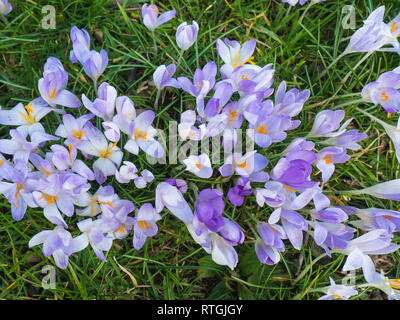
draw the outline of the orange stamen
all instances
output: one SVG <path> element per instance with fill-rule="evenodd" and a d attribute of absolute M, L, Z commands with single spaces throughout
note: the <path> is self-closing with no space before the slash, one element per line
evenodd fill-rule
<path fill-rule="evenodd" d="M 54 88 L 53 92 L 49 95 L 50 99 L 52 99 L 52 101 L 55 97 L 56 89 Z"/>
<path fill-rule="evenodd" d="M 266 127 L 264 123 L 262 126 L 258 127 L 257 132 L 263 134 L 268 134 L 269 132 L 269 130 L 266 130 Z"/>
<path fill-rule="evenodd" d="M 110 148 L 105 151 L 103 150 L 100 151 L 101 157 L 106 158 L 107 158 L 112 155 L 111 149 L 112 150 L 117 144 L 117 142 L 115 142 Z"/>
<path fill-rule="evenodd" d="M 142 138 L 143 140 L 150 141 L 147 137 L 147 132 L 139 131 L 135 128 L 134 135 L 134 137 L 135 139 Z"/>
<path fill-rule="evenodd" d="M 325 160 L 326 164 L 330 164 L 333 163 L 332 159 L 330 158 L 333 158 L 333 155 L 326 155 L 325 158 L 322 159 Z"/>
<path fill-rule="evenodd" d="M 32 103 L 29 103 L 31 104 L 25 106 L 26 111 L 27 109 L 28 116 L 21 112 L 20 113 L 25 119 L 28 123 L 35 123 L 35 119 L 33 118 L 33 114 Z"/>
<path fill-rule="evenodd" d="M 290 191 L 296 192 L 296 190 L 288 186 L 284 185 L 283 184 L 284 188 L 285 188 Z"/>
<path fill-rule="evenodd" d="M 389 99 L 389 98 L 386 93 L 387 92 L 382 92 L 381 95 L 382 99 L 381 97 L 380 101 L 388 101 Z"/>
<path fill-rule="evenodd" d="M 393 24 L 392 24 L 390 32 L 392 33 L 398 29 L 397 22 L 393 22 Z"/>
<path fill-rule="evenodd" d="M 45 175 L 46 173 L 46 178 L 48 178 L 48 176 L 52 173 L 49 171 L 47 171 L 42 167 L 41 166 L 38 168 L 42 170 Z"/>
<path fill-rule="evenodd" d="M 237 113 L 238 112 L 229 110 L 228 113 L 229 111 L 230 116 L 228 120 L 228 122 L 232 122 L 233 121 L 237 114 Z"/>
<path fill-rule="evenodd" d="M 149 229 L 149 228 L 153 229 L 154 228 L 150 226 L 147 222 L 148 221 L 138 221 L 138 224 L 141 229 Z"/>
<path fill-rule="evenodd" d="M 195 164 L 198 169 L 202 168 L 201 167 L 200 163 L 197 163 Z"/>

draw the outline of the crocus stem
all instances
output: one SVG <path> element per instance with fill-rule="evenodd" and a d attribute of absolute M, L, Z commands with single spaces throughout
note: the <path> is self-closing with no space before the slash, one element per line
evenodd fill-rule
<path fill-rule="evenodd" d="M 183 55 L 184 50 L 181 50 L 179 54 L 179 57 L 177 63 L 177 67 L 176 67 L 177 69 L 180 65 Z"/>
<path fill-rule="evenodd" d="M 153 42 L 155 53 L 156 55 L 158 51 L 158 48 L 155 36 L 155 32 L 154 31 L 152 32 Z"/>
<path fill-rule="evenodd" d="M 332 108 L 333 109 L 337 109 L 345 107 L 351 105 L 361 103 L 365 101 L 363 99 L 359 99 L 357 100 L 353 100 L 339 105 Z"/>
<path fill-rule="evenodd" d="M 324 253 L 315 259 L 309 264 L 307 266 L 301 273 L 294 281 L 293 284 L 295 284 L 303 278 L 310 270 L 314 264 L 323 258 L 327 256 L 327 253 Z"/>
<path fill-rule="evenodd" d="M 359 108 L 356 108 L 357 111 L 361 113 L 362 113 L 375 121 L 379 123 L 385 127 L 387 126 L 387 123 L 379 119 L 365 111 Z"/>
<path fill-rule="evenodd" d="M 93 80 L 93 84 L 96 97 L 97 97 L 98 93 L 97 84 L 97 79 L 95 80 Z"/>
<path fill-rule="evenodd" d="M 8 22 L 6 18 L 3 14 L 0 14 L 0 18 L 4 23 L 5 24 L 9 23 Z"/>
<path fill-rule="evenodd" d="M 353 72 L 371 55 L 375 51 L 371 51 L 369 52 L 354 66 L 350 72 L 349 70 L 349 72 L 341 82 L 343 85 L 346 82 L 352 73 Z"/>
<path fill-rule="evenodd" d="M 154 106 L 154 109 L 157 110 L 158 108 L 158 103 L 161 93 L 162 90 L 160 89 L 157 90 L 156 98 Z"/>

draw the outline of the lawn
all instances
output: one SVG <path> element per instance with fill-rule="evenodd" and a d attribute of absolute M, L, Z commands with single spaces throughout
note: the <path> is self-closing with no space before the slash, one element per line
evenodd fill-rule
<path fill-rule="evenodd" d="M 223 63 L 216 50 L 216 40 L 227 37 L 242 42 L 256 38 L 255 62 L 261 66 L 272 63 L 275 70 L 274 86 L 285 79 L 289 88 L 310 89 L 311 95 L 298 118 L 303 122 L 298 130 L 289 131 L 287 140 L 261 152 L 272 161 L 295 137 L 308 135 L 317 112 L 328 108 L 345 110 L 347 118 L 353 117 L 352 127 L 366 133 L 369 137 L 361 142 L 362 148 L 353 154 L 350 161 L 336 166 L 336 171 L 324 188 L 333 204 L 399 210 L 399 202 L 379 199 L 364 195 L 348 196 L 341 191 L 363 188 L 399 177 L 399 166 L 392 143 L 381 126 L 357 111 L 359 107 L 390 123 L 396 123 L 397 117 L 372 104 L 352 103 L 365 84 L 375 80 L 383 72 L 392 70 L 400 65 L 399 54 L 376 52 L 350 74 L 346 83 L 341 82 L 364 55 L 359 53 L 350 54 L 341 59 L 324 74 L 326 67 L 346 48 L 349 39 L 356 29 L 342 27 L 343 7 L 350 4 L 355 10 L 356 28 L 360 27 L 371 11 L 384 4 L 386 8 L 385 21 L 389 21 L 400 12 L 399 0 L 329 0 L 310 6 L 292 7 L 277 0 L 156 1 L 161 12 L 176 9 L 177 13 L 174 19 L 157 29 L 154 36 L 142 23 L 141 12 L 143 1 L 15 0 L 13 11 L 6 16 L 7 23 L 0 22 L 0 106 L 10 108 L 21 102 L 25 104 L 40 95 L 37 84 L 47 58 L 53 56 L 59 58 L 69 75 L 68 89 L 78 95 L 85 94 L 91 99 L 96 98 L 92 83 L 79 64 L 72 64 L 68 56 L 72 47 L 69 35 L 72 26 L 87 29 L 92 38 L 92 48 L 108 50 L 109 65 L 100 79 L 114 86 L 120 95 L 127 95 L 133 100 L 137 109 L 153 109 L 157 93 L 151 76 L 158 65 L 178 62 L 180 51 L 175 42 L 176 27 L 182 22 L 196 20 L 200 27 L 197 42 L 183 54 L 176 76 L 193 75 L 195 69 L 212 60 L 220 67 Z M 132 247 L 132 236 L 116 241 L 106 255 L 108 262 L 101 262 L 90 249 L 71 255 L 67 270 L 56 269 L 56 288 L 44 289 L 42 267 L 55 264 L 53 259 L 44 257 L 40 246 L 29 248 L 28 243 L 32 236 L 45 229 L 52 229 L 53 225 L 43 217 L 41 209 L 28 209 L 24 219 L 18 222 L 11 219 L 9 202 L 2 196 L 0 202 L 0 299 L 269 299 L 295 299 L 314 300 L 322 295 L 313 289 L 328 285 L 330 276 L 338 282 L 347 274 L 342 271 L 345 256 L 337 254 L 314 261 L 325 253 L 306 232 L 302 249 L 298 251 L 288 243 L 279 263 L 271 266 L 260 263 L 254 251 L 254 219 L 266 221 L 272 209 L 258 206 L 254 196 L 246 197 L 243 207 L 236 207 L 226 200 L 224 215 L 240 224 L 246 236 L 244 243 L 237 247 L 240 262 L 234 270 L 215 264 L 210 257 L 191 237 L 183 223 L 164 209 L 157 236 L 149 239 L 139 252 Z M 139 170 L 150 169 L 156 178 L 146 189 L 138 189 L 131 185 L 118 184 L 113 177 L 108 179 L 122 199 L 130 199 L 138 209 L 145 202 L 154 202 L 156 184 L 170 178 L 182 178 L 189 184 L 188 202 L 193 204 L 195 192 L 205 188 L 222 187 L 225 194 L 233 184 L 233 179 L 214 174 L 211 179 L 201 179 L 186 171 L 183 164 L 149 164 L 144 153 L 134 156 L 125 151 L 124 159 L 134 162 Z M 195 107 L 195 98 L 170 87 L 161 95 L 153 126 L 167 131 L 169 121 L 179 121 L 181 112 Z M 373 256 L 376 266 L 383 269 L 391 279 L 400 277 L 400 255 L 396 252 L 385 256 Z M 56 29 L 43 29 L 41 20 L 47 15 L 41 11 L 44 5 L 53 5 L 56 13 Z M 385 295 L 379 291 L 364 288 L 353 299 L 385 299 Z M 42 120 L 47 132 L 54 133 L 58 125 L 58 117 L 52 112 Z M 79 234 L 74 216 L 66 219 L 72 234 Z M 9 138 L 10 127 L 0 125 L 0 139 Z M 86 113 L 84 106 L 70 112 L 76 116 Z M 362 272 L 357 272 L 357 285 L 364 282 Z M 213 165 L 215 173 L 220 165 Z M 159 49 L 155 53 L 154 41 Z"/>

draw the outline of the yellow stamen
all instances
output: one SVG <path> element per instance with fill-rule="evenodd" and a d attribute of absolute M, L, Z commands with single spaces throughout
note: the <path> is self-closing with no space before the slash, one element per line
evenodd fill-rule
<path fill-rule="evenodd" d="M 266 126 L 263 124 L 262 126 L 258 127 L 257 132 L 263 134 L 268 134 L 269 132 L 269 130 L 266 130 Z"/>
<path fill-rule="evenodd" d="M 230 116 L 228 120 L 228 122 L 232 122 L 235 118 L 237 114 L 237 113 L 238 112 L 229 110 L 228 113 L 229 111 Z"/>
<path fill-rule="evenodd" d="M 121 231 L 122 236 L 126 235 L 125 234 L 125 231 L 122 225 L 120 227 L 113 231 L 116 232 Z"/>
<path fill-rule="evenodd" d="M 52 98 L 52 101 L 55 97 L 56 89 L 55 87 L 53 91 L 49 96 L 51 100 Z"/>
<path fill-rule="evenodd" d="M 68 146 L 69 153 L 69 157 L 71 164 L 73 163 L 72 156 L 71 151 L 72 153 L 73 145 L 72 144 Z"/>
<path fill-rule="evenodd" d="M 145 131 L 138 131 L 135 127 L 134 136 L 135 139 L 142 138 L 143 140 L 150 141 L 147 137 L 147 132 Z"/>
<path fill-rule="evenodd" d="M 249 78 L 247 76 L 243 75 L 241 77 L 242 80 L 248 80 Z"/>
<path fill-rule="evenodd" d="M 49 171 L 47 171 L 42 167 L 41 166 L 38 168 L 42 170 L 45 175 L 46 173 L 46 178 L 48 178 L 48 176 L 52 173 Z"/>
<path fill-rule="evenodd" d="M 201 85 L 195 85 L 200 89 L 202 89 L 204 87 Z"/>
<path fill-rule="evenodd" d="M 400 289 L 400 279 L 395 279 L 393 280 L 389 280 L 389 284 L 391 288 L 396 289 Z"/>
<path fill-rule="evenodd" d="M 150 7 L 154 12 L 158 13 L 160 11 L 153 6 L 150 6 Z"/>
<path fill-rule="evenodd" d="M 390 32 L 392 33 L 398 29 L 397 22 L 393 22 L 393 24 L 392 24 Z"/>
<path fill-rule="evenodd" d="M 342 296 L 336 294 L 332 294 L 338 299 L 342 299 Z"/>
<path fill-rule="evenodd" d="M 391 220 L 393 218 L 391 216 L 387 215 L 383 215 L 384 218 L 388 220 Z"/>
<path fill-rule="evenodd" d="M 238 59 L 240 51 L 239 49 L 235 57 L 235 64 L 232 66 L 235 68 L 239 66 L 241 66 L 247 63 L 248 62 L 252 64 L 252 65 L 256 65 L 255 64 L 252 60 L 254 60 L 254 56 L 252 56 L 241 63 L 239 65 Z"/>
<path fill-rule="evenodd" d="M 202 168 L 201 167 L 200 163 L 197 163 L 195 164 L 198 169 Z"/>
<path fill-rule="evenodd" d="M 14 196 L 14 200 L 19 200 L 18 196 L 21 189 L 22 189 L 23 185 L 24 184 L 17 184 L 16 192 Z"/>
<path fill-rule="evenodd" d="M 236 163 L 237 166 L 245 170 L 250 170 L 250 168 L 246 166 L 247 162 L 245 160 L 245 162 L 238 164 L 240 163 Z"/>
<path fill-rule="evenodd" d="M 76 97 L 75 102 L 79 102 L 79 99 L 77 98 Z"/>
<path fill-rule="evenodd" d="M 94 199 L 91 201 L 91 209 L 93 213 L 94 216 L 96 216 L 95 208 L 94 207 L 94 203 L 98 201 Z"/>
<path fill-rule="evenodd" d="M 31 104 L 25 106 L 25 108 L 28 114 L 28 116 L 21 112 L 20 113 L 25 119 L 28 123 L 35 123 L 35 119 L 33 118 L 33 114 L 32 103 L 29 103 Z"/>
<path fill-rule="evenodd" d="M 54 196 L 52 196 L 44 194 L 39 200 L 46 199 L 49 206 L 51 204 L 56 200 Z"/>
<path fill-rule="evenodd" d="M 5 161 L 0 159 L 0 168 L 4 163 Z"/>
<path fill-rule="evenodd" d="M 383 92 L 381 93 L 381 97 L 380 101 L 388 101 L 389 99 L 389 98 L 386 93 L 387 92 Z"/>
<path fill-rule="evenodd" d="M 101 157 L 106 158 L 110 157 L 112 154 L 111 150 L 117 145 L 117 142 L 115 142 L 110 148 L 105 151 L 103 150 L 100 151 Z"/>
<path fill-rule="evenodd" d="M 153 227 L 148 224 L 147 221 L 138 221 L 138 224 L 141 229 L 151 229 L 149 228 L 153 229 Z"/>
<path fill-rule="evenodd" d="M 76 138 L 80 140 L 83 136 L 84 134 L 85 133 L 81 130 L 82 131 L 73 130 L 72 132 Z"/>
<path fill-rule="evenodd" d="M 296 192 L 296 190 L 288 186 L 284 185 L 283 184 L 284 188 L 285 188 L 290 191 Z"/>
<path fill-rule="evenodd" d="M 333 155 L 329 155 L 329 154 L 327 155 L 322 159 L 325 160 L 326 164 L 330 164 L 333 163 L 332 159 L 330 158 L 333 158 Z"/>

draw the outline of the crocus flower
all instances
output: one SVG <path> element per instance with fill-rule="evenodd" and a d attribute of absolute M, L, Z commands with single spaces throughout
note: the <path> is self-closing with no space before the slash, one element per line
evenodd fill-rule
<path fill-rule="evenodd" d="M 345 112 L 342 110 L 337 110 L 335 111 L 327 109 L 329 110 L 324 110 L 318 113 L 315 117 L 313 127 L 307 137 L 332 137 L 337 136 L 345 132 L 347 127 L 353 119 L 348 119 L 340 128 L 340 124 L 345 116 Z"/>
<path fill-rule="evenodd" d="M 221 230 L 224 225 L 224 221 L 222 215 L 224 208 L 224 202 L 222 198 L 223 193 L 219 190 L 215 189 L 203 189 L 199 194 L 198 198 L 195 204 L 195 216 L 200 222 L 205 224 L 208 229 L 213 232 L 217 232 Z"/>
<path fill-rule="evenodd" d="M 314 221 L 314 239 L 317 245 L 323 247 L 327 254 L 331 257 L 331 250 L 336 249 L 346 249 L 348 246 L 350 241 L 353 237 L 355 229 L 341 223 L 331 223 Z"/>
<path fill-rule="evenodd" d="M 200 96 L 198 95 L 206 96 L 209 91 L 214 87 L 217 68 L 215 62 L 211 61 L 206 64 L 202 69 L 196 69 L 194 75 L 193 80 L 193 84 L 189 79 L 185 77 L 178 77 L 177 80 L 179 82 L 181 89 L 190 94 L 195 97 Z"/>
<path fill-rule="evenodd" d="M 165 12 L 159 16 L 158 17 L 159 11 L 159 10 L 156 5 L 152 4 L 151 5 L 145 4 L 142 7 L 142 13 L 143 23 L 149 30 L 154 31 L 156 28 L 170 20 L 174 18 L 177 10 L 173 10 Z"/>
<path fill-rule="evenodd" d="M 108 143 L 105 137 L 102 132 L 89 122 L 86 125 L 86 136 L 88 140 L 82 141 L 77 148 L 82 151 L 89 155 L 94 156 L 99 158 L 93 163 L 93 170 L 95 174 L 96 180 L 99 184 L 104 183 L 107 177 L 115 174 L 120 165 L 123 155 L 122 151 L 115 145 L 118 143 Z"/>
<path fill-rule="evenodd" d="M 252 193 L 252 189 L 250 184 L 250 180 L 247 180 L 249 179 L 243 177 L 239 177 L 235 186 L 229 189 L 228 194 L 228 198 L 232 204 L 236 206 L 240 206 L 242 205 L 244 200 L 244 196 L 248 196 Z"/>
<path fill-rule="evenodd" d="M 334 172 L 335 168 L 335 163 L 343 163 L 349 160 L 350 156 L 346 154 L 346 149 L 341 147 L 326 147 L 319 151 L 317 155 L 318 159 L 317 158 L 316 164 L 317 168 L 322 171 L 322 181 L 327 182 L 330 178 Z"/>
<path fill-rule="evenodd" d="M 363 89 L 361 95 L 364 101 L 375 105 L 379 104 L 387 111 L 393 113 L 400 111 L 400 94 L 398 90 L 400 87 L 400 68 L 395 69 L 395 70 L 387 72 L 381 74 L 377 80 L 366 85 Z"/>
<path fill-rule="evenodd" d="M 97 83 L 98 78 L 102 75 L 108 64 L 108 59 L 109 61 L 108 55 L 106 50 L 102 49 L 100 53 L 94 50 L 90 51 L 86 56 L 86 58 L 82 65 L 86 74 L 95 82 L 93 83 Z"/>
<path fill-rule="evenodd" d="M 158 233 L 158 229 L 156 221 L 161 220 L 161 216 L 156 210 L 150 203 L 146 203 L 142 205 L 134 219 L 134 230 L 133 245 L 136 250 L 140 250 L 146 241 L 147 237 L 151 237 Z"/>
<path fill-rule="evenodd" d="M 240 176 L 245 177 L 253 181 L 260 181 L 260 182 L 268 180 L 269 178 L 268 174 L 262 170 L 267 166 L 268 160 L 264 156 L 254 151 L 246 153 L 243 157 L 240 153 L 234 153 L 228 156 L 225 162 L 225 164 L 220 167 L 219 170 L 222 176 L 226 177 L 231 175 L 235 173 Z"/>
<path fill-rule="evenodd" d="M 355 226 L 361 229 L 366 231 L 370 231 L 376 229 L 386 229 L 388 233 L 392 233 L 400 230 L 400 212 L 396 211 L 376 208 L 372 208 L 362 209 L 355 208 L 354 214 L 361 220 L 351 221 L 350 223 Z"/>
<path fill-rule="evenodd" d="M 117 194 L 115 194 L 113 186 L 108 185 L 106 186 L 100 186 L 96 193 L 92 195 L 88 192 L 82 193 L 78 204 L 78 201 L 76 204 L 81 207 L 85 207 L 82 209 L 77 209 L 76 211 L 77 215 L 82 216 L 87 216 L 91 217 L 96 216 L 110 208 L 112 208 L 117 205 L 119 198 Z"/>
<path fill-rule="evenodd" d="M 72 42 L 73 48 L 70 52 L 70 59 L 72 63 L 76 63 L 78 60 L 82 65 L 86 59 L 87 56 L 90 51 L 90 37 L 88 32 L 84 28 L 80 29 L 75 26 L 71 27 L 70 36 Z"/>
<path fill-rule="evenodd" d="M 55 132 L 55 135 L 65 138 L 64 144 L 68 146 L 73 145 L 78 148 L 81 142 L 87 140 L 86 135 L 86 131 L 87 127 L 85 126 L 88 121 L 95 116 L 92 114 L 86 114 L 76 119 L 70 114 L 65 114 L 62 118 L 64 122 L 59 125 Z"/>
<path fill-rule="evenodd" d="M 92 171 L 82 160 L 76 159 L 77 155 L 77 149 L 71 144 L 68 149 L 60 145 L 52 145 L 51 149 L 53 152 L 51 156 L 52 163 L 56 166 L 58 170 L 65 170 L 70 169 L 74 172 L 91 181 L 95 179 L 94 173 Z"/>
<path fill-rule="evenodd" d="M 164 88 L 165 87 L 169 86 L 177 88 L 181 88 L 179 83 L 176 79 L 172 78 L 176 70 L 176 66 L 173 64 L 171 64 L 167 66 L 161 65 L 157 68 L 153 74 L 153 80 L 155 85 L 159 90 Z"/>
<path fill-rule="evenodd" d="M 77 223 L 78 228 L 83 233 L 77 237 L 73 239 L 74 247 L 74 252 L 78 252 L 86 248 L 90 244 L 96 255 L 101 261 L 108 262 L 104 255 L 103 251 L 107 251 L 111 248 L 113 240 L 112 238 L 104 235 L 107 231 L 107 227 L 101 219 L 93 221 L 92 218 L 88 218 Z"/>
<path fill-rule="evenodd" d="M 240 45 L 239 42 L 225 38 L 224 41 L 217 39 L 216 45 L 218 53 L 221 58 L 225 63 L 221 68 L 220 71 L 223 78 L 229 78 L 232 73 L 234 69 L 247 63 L 256 64 L 251 60 L 254 60 L 254 56 L 252 56 L 256 45 L 256 40 L 249 40 Z"/>
<path fill-rule="evenodd" d="M 357 142 L 361 141 L 367 138 L 367 134 L 363 133 L 360 133 L 358 129 L 353 129 L 345 132 L 337 136 L 332 137 L 326 140 L 324 144 L 331 145 L 341 147 L 355 151 L 361 148 L 361 147 Z"/>
<path fill-rule="evenodd" d="M 155 115 L 152 110 L 146 110 L 136 117 L 134 121 L 131 123 L 129 133 L 129 139 L 123 148 L 131 153 L 137 155 L 139 151 L 139 147 L 141 149 L 149 155 L 153 157 L 159 158 L 164 156 L 165 152 L 164 148 L 162 146 L 154 137 L 157 133 L 157 130 L 151 126 L 152 122 L 154 121 Z"/>
<path fill-rule="evenodd" d="M 12 7 L 11 2 L 10 4 L 8 0 L 0 0 L 0 14 L 5 15 L 6 15 L 12 11 Z"/>
<path fill-rule="evenodd" d="M 98 97 L 92 103 L 83 93 L 82 97 L 82 101 L 85 107 L 91 112 L 98 117 L 102 118 L 102 119 L 107 121 L 113 119 L 114 115 L 115 107 L 117 96 L 117 92 L 115 88 L 104 81 L 98 88 Z"/>
<path fill-rule="evenodd" d="M 216 233 L 211 233 L 210 237 L 211 239 L 211 250 L 212 260 L 216 263 L 220 265 L 226 265 L 232 270 L 235 268 L 238 262 L 238 257 L 237 253 L 231 244 L 230 244 L 221 236 Z"/>
<path fill-rule="evenodd" d="M 383 126 L 386 132 L 392 141 L 394 146 L 397 159 L 400 161 L 400 118 L 397 127 L 389 124 L 381 120 L 362 110 L 359 111 L 361 112 L 377 122 Z"/>
<path fill-rule="evenodd" d="M 263 222 L 257 225 L 257 229 L 259 234 L 261 238 L 257 239 L 255 245 L 255 249 L 258 259 L 263 263 L 270 265 L 277 264 L 280 260 L 280 256 L 279 251 L 283 252 L 285 249 L 282 239 L 287 239 L 284 229 L 280 225 L 274 224 L 271 225 Z"/>
<path fill-rule="evenodd" d="M 146 169 L 141 171 L 141 176 L 139 176 L 134 179 L 134 183 L 136 187 L 142 189 L 146 187 L 148 183 L 154 180 L 154 175 L 148 170 Z"/>
<path fill-rule="evenodd" d="M 235 222 L 229 219 L 223 217 L 224 222 L 224 226 L 219 230 L 220 237 L 221 235 L 230 245 L 235 246 L 244 242 L 244 238 L 245 238 L 244 234 L 239 225 Z"/>
<path fill-rule="evenodd" d="M 68 75 L 60 61 L 54 57 L 49 57 L 44 65 L 43 78 L 39 79 L 38 83 L 38 87 L 42 98 L 52 107 L 59 105 L 66 107 L 76 108 L 82 105 L 79 98 L 69 91 L 65 90 L 68 80 Z"/>
<path fill-rule="evenodd" d="M 13 126 L 18 126 L 17 129 L 19 131 L 24 135 L 31 134 L 36 131 L 45 131 L 43 126 L 40 122 L 41 119 L 54 109 L 48 107 L 46 102 L 42 98 L 38 98 L 33 100 L 25 106 L 21 103 L 17 104 L 13 109 L 7 110 L 4 109 L 0 110 L 0 124 L 4 125 Z"/>
<path fill-rule="evenodd" d="M 186 50 L 193 45 L 194 42 L 196 41 L 199 28 L 198 24 L 193 19 L 192 25 L 189 25 L 185 22 L 181 23 L 178 27 L 176 33 L 176 40 L 178 47 L 182 50 Z"/>
<path fill-rule="evenodd" d="M 330 284 L 330 285 L 320 289 L 326 294 L 322 296 L 317 300 L 331 300 L 336 299 L 343 300 L 347 300 L 352 296 L 358 294 L 358 291 L 353 288 L 352 286 L 340 285 L 335 284 L 334 280 L 330 277 L 329 276 Z"/>
<path fill-rule="evenodd" d="M 188 188 L 187 184 L 184 180 L 180 179 L 167 179 L 165 182 L 177 188 L 182 194 L 186 193 Z"/>
<path fill-rule="evenodd" d="M 38 180 L 37 191 L 32 192 L 33 199 L 37 205 L 43 209 L 44 216 L 51 222 L 55 224 L 64 226 L 66 228 L 68 227 L 61 215 L 60 211 L 67 216 L 70 217 L 74 214 L 74 202 L 71 195 L 62 188 L 65 181 L 65 176 L 58 174 L 51 174 L 45 179 Z"/>
<path fill-rule="evenodd" d="M 206 124 L 201 124 L 198 129 L 195 125 L 194 125 L 196 121 L 196 112 L 192 110 L 187 110 L 181 114 L 181 121 L 178 125 L 178 132 L 181 139 L 184 140 L 188 139 L 197 141 L 203 139 L 203 138 L 206 134 L 207 130 L 206 128 Z"/>
<path fill-rule="evenodd" d="M 210 178 L 212 175 L 213 171 L 211 167 L 211 163 L 209 158 L 207 154 L 204 153 L 199 156 L 193 155 L 189 156 L 188 158 L 183 160 L 183 162 L 186 166 L 186 170 L 190 171 L 191 172 L 197 176 L 203 178 Z"/>
<path fill-rule="evenodd" d="M 128 183 L 132 180 L 138 177 L 137 172 L 138 170 L 135 165 L 131 162 L 127 161 L 123 161 L 123 165 L 120 168 L 115 174 L 116 180 L 120 183 Z"/>
<path fill-rule="evenodd" d="M 125 96 L 119 96 L 121 97 L 117 97 L 115 102 L 115 106 L 117 113 L 113 118 L 112 121 L 115 125 L 116 124 L 119 129 L 126 134 L 129 134 L 129 129 L 132 122 L 136 117 L 136 111 L 134 103 L 131 99 Z"/>
<path fill-rule="evenodd" d="M 191 209 L 185 200 L 182 194 L 178 189 L 178 188 L 166 182 L 162 182 L 157 185 L 156 189 L 155 202 L 157 212 L 161 212 L 165 205 L 169 211 L 182 221 L 186 223 L 191 223 L 193 219 L 193 214 Z"/>
<path fill-rule="evenodd" d="M 370 264 L 366 267 L 370 269 L 366 273 L 374 275 L 368 281 L 368 286 L 374 287 L 379 289 L 383 291 L 387 295 L 389 300 L 400 300 L 400 279 L 391 279 L 385 276 L 382 269 L 381 273 L 375 272 L 375 268 L 374 264 Z"/>
<path fill-rule="evenodd" d="M 70 255 L 74 252 L 74 248 L 73 239 L 70 233 L 61 226 L 57 226 L 52 230 L 44 230 L 32 237 L 28 244 L 30 248 L 43 243 L 42 253 L 47 257 L 49 257 L 52 255 L 57 266 L 62 269 L 66 269 L 68 265 L 68 259 Z"/>
<path fill-rule="evenodd" d="M 290 117 L 294 117 L 298 115 L 301 111 L 305 103 L 308 99 L 310 95 L 310 90 L 306 89 L 301 91 L 296 88 L 293 88 L 286 92 L 287 85 L 285 81 L 282 81 L 278 87 L 275 94 L 275 106 L 274 111 L 279 115 L 286 115 Z M 292 129 L 300 124 L 298 121 L 293 123 L 297 125 L 292 125 Z"/>
<path fill-rule="evenodd" d="M 400 179 L 394 179 L 396 180 L 392 180 L 381 183 L 375 185 L 361 190 L 357 190 L 351 191 L 351 193 L 360 194 L 366 194 L 371 195 L 378 198 L 394 200 L 400 201 Z"/>

